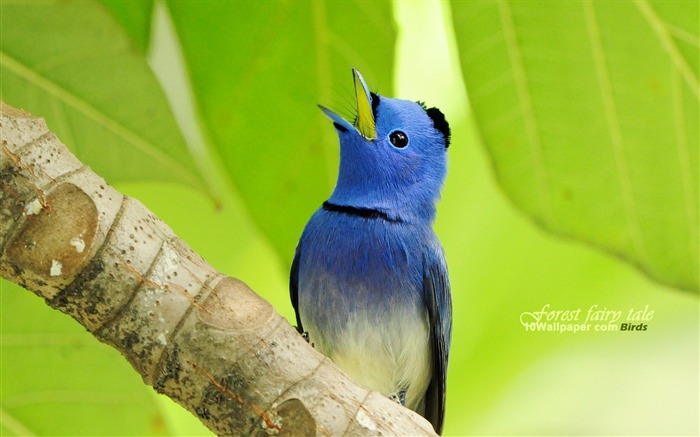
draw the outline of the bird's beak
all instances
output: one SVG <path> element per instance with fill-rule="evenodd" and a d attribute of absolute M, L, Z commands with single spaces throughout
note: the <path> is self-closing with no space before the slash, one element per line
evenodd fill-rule
<path fill-rule="evenodd" d="M 360 133 L 367 139 L 372 140 L 376 138 L 376 129 L 374 116 L 372 106 L 372 98 L 368 88 L 362 76 L 357 69 L 353 68 L 353 73 L 354 83 L 357 105 L 357 117 L 355 121 L 355 126 Z"/>
<path fill-rule="evenodd" d="M 353 125 L 329 109 L 321 105 L 318 106 L 324 113 L 327 116 L 336 124 L 347 130 L 355 130 L 361 135 L 368 140 L 372 140 L 376 139 L 376 129 L 374 116 L 372 106 L 372 97 L 366 84 L 362 76 L 357 69 L 352 68 L 357 105 L 357 116 Z"/>

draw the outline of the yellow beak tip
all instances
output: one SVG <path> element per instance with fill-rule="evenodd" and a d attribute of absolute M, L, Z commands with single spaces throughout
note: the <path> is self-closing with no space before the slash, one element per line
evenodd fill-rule
<path fill-rule="evenodd" d="M 358 70 L 354 68 L 352 68 L 357 105 L 357 118 L 355 122 L 355 126 L 360 133 L 368 140 L 374 140 L 377 136 L 375 122 L 372 106 L 372 98 L 368 88 L 362 76 Z"/>

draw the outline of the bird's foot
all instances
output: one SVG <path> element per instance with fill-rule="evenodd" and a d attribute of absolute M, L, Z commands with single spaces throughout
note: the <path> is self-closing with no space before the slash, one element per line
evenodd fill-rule
<path fill-rule="evenodd" d="M 396 393 L 392 393 L 387 397 L 391 400 L 403 406 L 407 405 L 406 404 L 406 390 L 400 390 Z"/>
<path fill-rule="evenodd" d="M 301 335 L 306 341 L 308 343 L 313 347 L 314 347 L 314 344 L 311 342 L 309 333 L 306 331 L 305 331 L 301 333 Z"/>

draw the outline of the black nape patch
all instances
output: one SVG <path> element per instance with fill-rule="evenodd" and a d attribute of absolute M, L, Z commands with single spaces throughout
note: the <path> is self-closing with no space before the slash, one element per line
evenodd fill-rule
<path fill-rule="evenodd" d="M 437 108 L 433 107 L 426 110 L 428 116 L 432 119 L 435 129 L 442 133 L 445 139 L 445 149 L 449 148 L 451 138 L 451 131 L 449 125 L 442 112 Z"/>
<path fill-rule="evenodd" d="M 376 126 L 377 118 L 377 108 L 380 102 L 380 96 L 373 92 L 370 92 L 370 96 L 372 100 L 372 109 L 374 120 Z"/>

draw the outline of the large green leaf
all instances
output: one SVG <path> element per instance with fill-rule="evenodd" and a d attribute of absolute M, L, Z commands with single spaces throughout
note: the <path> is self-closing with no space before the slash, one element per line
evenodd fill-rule
<path fill-rule="evenodd" d="M 120 435 L 169 435 L 169 427 L 155 398 L 126 360 L 114 349 L 97 341 L 72 319 L 47 307 L 43 301 L 20 287 L 0 279 L 0 301 L 3 306 L 0 335 L 2 387 L 0 399 L 0 435 L 103 435 L 117 429 Z"/>
<path fill-rule="evenodd" d="M 284 260 L 290 262 L 297 239 L 307 218 L 329 195 L 335 181 L 339 153 L 336 136 L 331 124 L 316 107 L 316 101 L 346 112 L 353 103 L 351 65 L 359 68 L 372 88 L 389 93 L 392 89 L 394 30 L 390 4 L 385 2 L 357 2 L 353 3 L 280 1 L 251 2 L 169 1 L 169 6 L 208 136 L 223 160 L 230 177 L 255 220 L 268 236 Z"/>
<path fill-rule="evenodd" d="M 634 1 L 556 1 L 528 2 L 506 1 L 453 2 L 453 20 L 463 72 L 472 105 L 502 188 L 522 210 L 551 231 L 589 242 L 630 261 L 656 280 L 684 289 L 698 290 L 698 92 L 698 1 Z"/>
<path fill-rule="evenodd" d="M 163 93 L 148 65 L 143 51 L 114 20 L 106 7 L 96 2 L 76 1 L 3 1 L 1 7 L 2 37 L 0 43 L 0 66 L 2 99 L 12 105 L 45 117 L 50 128 L 88 165 L 111 182 L 122 180 L 157 180 L 182 182 L 198 188 L 202 187 L 202 179 L 191 157 Z"/>

